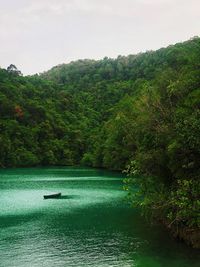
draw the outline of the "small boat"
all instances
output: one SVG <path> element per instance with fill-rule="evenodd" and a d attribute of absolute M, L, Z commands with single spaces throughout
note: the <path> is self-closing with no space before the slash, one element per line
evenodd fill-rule
<path fill-rule="evenodd" d="M 55 193 L 53 194 L 45 195 L 43 196 L 45 200 L 46 199 L 53 198 L 57 198 L 61 197 L 61 193 Z"/>

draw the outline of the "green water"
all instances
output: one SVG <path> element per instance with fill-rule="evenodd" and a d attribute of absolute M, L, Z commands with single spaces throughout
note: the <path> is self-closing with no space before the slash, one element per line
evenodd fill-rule
<path fill-rule="evenodd" d="M 78 168 L 38 168 L 34 169 L 22 169 L 0 170 L 0 267 L 54 267 L 87 266 L 98 267 L 117 266 L 126 267 L 130 266 L 147 267 L 195 267 L 200 266 L 200 258 L 198 252 L 189 248 L 183 244 L 173 240 L 168 234 L 163 227 L 156 225 L 152 226 L 141 217 L 136 210 L 130 208 L 124 201 L 125 194 L 122 190 L 122 180 L 120 174 L 92 169 Z M 62 192 L 62 198 L 43 200 L 43 195 L 52 192 Z"/>

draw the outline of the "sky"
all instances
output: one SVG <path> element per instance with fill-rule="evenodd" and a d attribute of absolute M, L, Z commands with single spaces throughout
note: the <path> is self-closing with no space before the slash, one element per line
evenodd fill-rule
<path fill-rule="evenodd" d="M 91 59 L 100 59 L 106 57 L 116 58 L 119 55 L 125 55 L 134 54 L 150 50 L 154 50 L 189 39 L 200 34 L 200 0 L 0 0 L 0 67 L 5 68 L 11 64 L 15 64 L 20 71 L 25 75 L 43 72 L 51 68 L 56 65 L 80 59 L 90 58 Z"/>

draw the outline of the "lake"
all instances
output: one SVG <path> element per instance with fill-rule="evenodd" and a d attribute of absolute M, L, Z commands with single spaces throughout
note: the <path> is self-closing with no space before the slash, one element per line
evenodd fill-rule
<path fill-rule="evenodd" d="M 0 267 L 51 267 L 56 266 L 60 267 L 83 266 L 101 267 L 114 266 L 127 267 L 131 266 L 140 267 L 199 267 L 200 261 L 199 251 L 192 249 L 170 237 L 169 233 L 160 225 L 153 225 L 140 216 L 137 210 L 130 207 L 125 200 L 126 193 L 122 189 L 122 177 L 120 173 L 88 168 L 73 168 L 55 167 L 50 168 L 8 169 L 0 169 Z M 43 199 L 43 195 L 52 192 L 61 192 L 63 196 L 59 199 Z"/>

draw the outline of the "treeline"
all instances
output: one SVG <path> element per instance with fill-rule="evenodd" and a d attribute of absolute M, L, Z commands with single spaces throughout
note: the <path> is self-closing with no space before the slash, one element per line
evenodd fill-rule
<path fill-rule="evenodd" d="M 14 69 L 0 70 L 0 163 L 1 167 L 48 165 L 68 165 L 81 164 L 96 167 L 104 167 L 117 170 L 127 169 L 129 175 L 125 187 L 129 192 L 130 200 L 155 216 L 164 218 L 173 224 L 191 227 L 200 227 L 200 203 L 199 199 L 200 185 L 200 51 L 200 38 L 196 37 L 186 42 L 158 50 L 125 57 L 120 56 L 116 59 L 105 58 L 97 61 L 91 60 L 81 60 L 57 66 L 49 71 L 38 76 L 23 77 Z M 136 183 L 139 187 L 138 199 L 132 190 Z"/>

